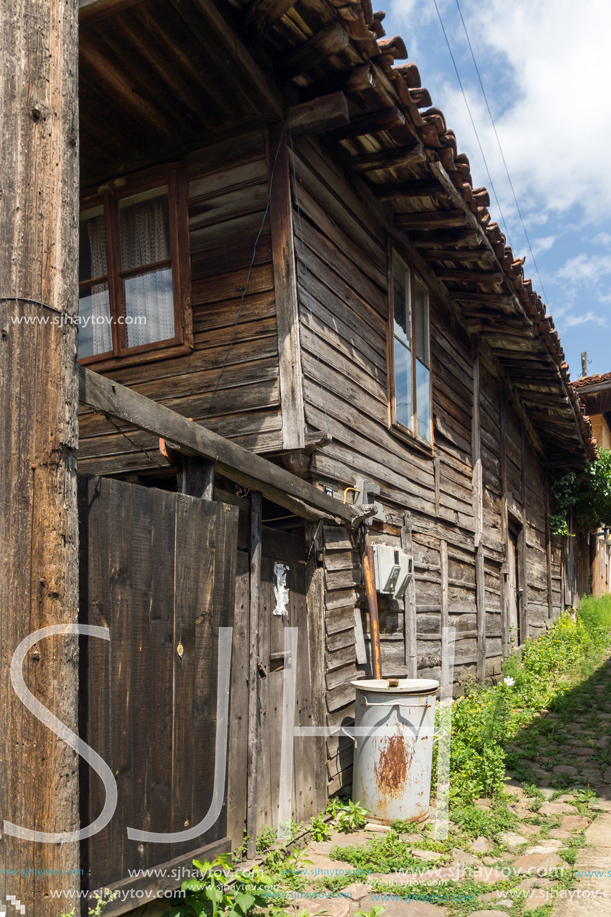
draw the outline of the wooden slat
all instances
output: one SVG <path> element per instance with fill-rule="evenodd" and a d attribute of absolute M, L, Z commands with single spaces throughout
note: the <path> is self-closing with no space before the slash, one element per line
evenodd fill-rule
<path fill-rule="evenodd" d="M 270 499 L 291 510 L 297 510 L 307 518 L 319 519 L 322 515 L 351 525 L 357 524 L 363 513 L 344 505 L 279 467 L 171 411 L 126 388 L 80 366 L 80 401 L 117 419 L 126 421 L 165 439 L 193 454 L 198 454 L 214 461 L 219 472 L 235 482 L 261 492 Z"/>
<path fill-rule="evenodd" d="M 299 319 L 292 212 L 291 182 L 287 131 L 283 125 L 276 125 L 268 131 L 268 165 L 270 172 L 270 220 L 272 239 L 273 265 L 277 320 L 280 385 L 283 431 L 283 445 L 286 450 L 303 448 L 305 431 L 302 380 L 300 356 Z"/>

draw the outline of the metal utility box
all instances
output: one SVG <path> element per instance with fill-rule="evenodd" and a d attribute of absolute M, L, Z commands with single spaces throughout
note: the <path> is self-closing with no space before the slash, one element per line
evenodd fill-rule
<path fill-rule="evenodd" d="M 402 597 L 405 592 L 413 574 L 413 558 L 394 546 L 381 544 L 373 545 L 376 586 L 378 593 L 389 594 L 396 598 Z"/>

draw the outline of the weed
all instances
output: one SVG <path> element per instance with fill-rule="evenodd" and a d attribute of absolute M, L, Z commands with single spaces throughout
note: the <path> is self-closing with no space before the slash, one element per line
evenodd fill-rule
<path fill-rule="evenodd" d="M 322 814 L 313 819 L 311 826 L 311 833 L 312 839 L 316 842 L 320 842 L 328 840 L 330 837 L 332 832 L 329 824 L 324 821 Z"/>

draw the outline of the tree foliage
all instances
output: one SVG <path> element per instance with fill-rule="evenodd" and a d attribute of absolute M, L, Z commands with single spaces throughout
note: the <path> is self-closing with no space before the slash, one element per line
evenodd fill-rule
<path fill-rule="evenodd" d="M 553 483 L 551 490 L 554 501 L 555 513 L 549 517 L 552 534 L 565 535 L 569 533 L 568 519 L 572 515 L 580 529 L 584 532 L 595 530 L 602 526 L 611 526 L 611 450 L 600 449 L 600 459 L 588 463 L 579 472 L 570 472 Z"/>

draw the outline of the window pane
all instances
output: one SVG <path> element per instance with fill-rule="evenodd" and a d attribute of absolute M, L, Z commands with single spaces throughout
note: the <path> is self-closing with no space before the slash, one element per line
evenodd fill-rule
<path fill-rule="evenodd" d="M 153 264 L 171 257 L 169 226 L 168 190 L 167 185 L 121 199 L 118 204 L 121 259 L 121 268 L 125 270 Z"/>
<path fill-rule="evenodd" d="M 105 276 L 107 272 L 107 261 L 104 211 L 103 204 L 80 213 L 79 234 L 79 282 Z"/>
<path fill-rule="evenodd" d="M 395 338 L 394 343 L 395 389 L 395 405 L 396 421 L 411 430 L 413 429 L 412 388 L 412 375 L 411 352 Z"/>
<path fill-rule="evenodd" d="M 172 271 L 170 267 L 131 277 L 123 280 L 123 294 L 124 298 L 126 343 L 128 347 L 134 347 L 155 342 L 174 339 L 175 334 L 173 290 L 172 285 Z"/>
<path fill-rule="evenodd" d="M 416 362 L 416 381 L 417 391 L 416 395 L 417 417 L 417 424 L 418 426 L 417 435 L 428 442 L 431 441 L 430 376 L 429 370 L 418 359 Z"/>
<path fill-rule="evenodd" d="M 79 300 L 78 358 L 82 358 L 113 351 L 108 288 L 107 282 L 86 287 L 80 289 Z"/>
<path fill-rule="evenodd" d="M 430 366 L 429 349 L 429 326 L 428 303 L 428 295 L 426 290 L 418 280 L 415 280 L 414 302 L 415 322 L 415 335 L 416 355 L 426 366 Z"/>
<path fill-rule="evenodd" d="M 409 273 L 407 265 L 393 252 L 393 298 L 394 320 L 394 333 L 406 346 L 410 347 L 411 333 L 409 290 Z"/>

